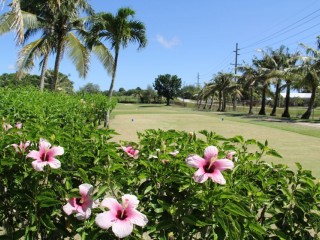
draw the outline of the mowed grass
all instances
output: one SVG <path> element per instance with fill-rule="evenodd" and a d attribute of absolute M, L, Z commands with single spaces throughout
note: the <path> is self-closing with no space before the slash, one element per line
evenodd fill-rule
<path fill-rule="evenodd" d="M 122 140 L 127 141 L 138 141 L 137 132 L 142 132 L 147 129 L 161 129 L 165 130 L 174 129 L 189 132 L 198 131 L 203 129 L 215 132 L 225 137 L 232 137 L 237 135 L 241 135 L 246 139 L 256 139 L 262 142 L 268 140 L 270 146 L 279 152 L 284 158 L 276 158 L 265 155 L 265 160 L 270 162 L 286 164 L 292 169 L 296 169 L 295 162 L 299 162 L 306 169 L 311 170 L 314 176 L 320 178 L 320 165 L 319 167 L 320 157 L 319 153 L 320 147 L 320 127 L 299 125 L 289 122 L 274 122 L 266 119 L 252 118 L 227 114 L 223 114 L 211 112 L 200 112 L 192 109 L 172 106 L 156 105 L 122 104 L 118 104 L 112 113 L 111 128 L 121 135 L 112 138 L 116 141 Z"/>

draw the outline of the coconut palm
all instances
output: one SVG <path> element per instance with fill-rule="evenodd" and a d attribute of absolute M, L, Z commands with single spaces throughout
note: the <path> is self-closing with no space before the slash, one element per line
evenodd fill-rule
<path fill-rule="evenodd" d="M 222 111 L 222 112 L 226 111 L 226 107 L 227 99 L 228 94 L 230 93 L 229 88 L 234 76 L 234 74 L 230 73 L 219 72 L 215 77 L 214 79 L 215 85 L 215 89 L 218 93 L 218 99 L 219 103 L 217 111 Z"/>
<path fill-rule="evenodd" d="M 94 16 L 92 20 L 91 33 L 94 39 L 100 39 L 108 41 L 111 43 L 111 49 L 114 49 L 114 62 L 112 72 L 112 77 L 111 82 L 108 93 L 108 97 L 109 101 L 111 101 L 116 75 L 119 53 L 121 47 L 126 48 L 130 42 L 138 42 L 138 49 L 145 47 L 147 42 L 144 23 L 132 19 L 135 15 L 135 11 L 129 8 L 120 8 L 115 15 L 108 13 L 100 13 Z M 107 111 L 105 119 L 105 127 L 109 126 L 110 107 Z"/>
<path fill-rule="evenodd" d="M 12 7 L 12 11 L 0 18 L 0 33 L 12 30 L 18 30 L 19 36 L 21 36 L 21 26 L 27 30 L 19 41 L 20 44 L 22 39 L 28 38 L 40 32 L 42 37 L 30 44 L 20 51 L 19 59 L 18 63 L 21 69 L 26 69 L 30 68 L 35 57 L 42 56 L 42 76 L 44 76 L 46 64 L 50 53 L 56 53 L 55 62 L 54 75 L 51 87 L 52 91 L 56 87 L 61 59 L 64 52 L 67 51 L 75 65 L 81 77 L 85 77 L 88 71 L 89 58 L 89 54 L 87 50 L 75 33 L 84 31 L 85 23 L 84 19 L 80 18 L 80 13 L 84 12 L 88 14 L 94 13 L 92 9 L 86 0 L 72 1 L 61 1 L 54 0 L 48 1 L 25 0 L 21 1 L 12 1 L 19 5 L 19 7 Z M 18 19 L 23 19 L 19 21 L 23 24 L 18 24 Z"/>
<path fill-rule="evenodd" d="M 301 80 L 298 84 L 298 86 L 303 87 L 310 90 L 311 92 L 311 97 L 306 112 L 302 115 L 301 119 L 309 119 L 311 115 L 315 100 L 317 91 L 320 85 L 320 51 L 319 51 L 303 44 L 299 44 L 305 49 L 306 53 L 306 56 L 299 57 L 301 58 L 302 64 L 298 68 L 300 71 L 302 76 Z"/>
<path fill-rule="evenodd" d="M 287 59 L 286 60 L 285 69 L 281 70 L 280 74 L 283 79 L 285 80 L 285 84 L 284 86 L 286 89 L 286 94 L 284 108 L 284 112 L 282 113 L 282 117 L 289 118 L 290 118 L 289 107 L 290 100 L 290 96 L 291 88 L 292 84 L 300 78 L 299 74 L 296 74 L 295 71 L 295 65 L 297 61 L 299 54 L 298 52 L 294 54 L 289 54 Z"/>
<path fill-rule="evenodd" d="M 248 114 L 251 115 L 253 114 L 253 101 L 254 99 L 253 94 L 255 90 L 258 86 L 258 84 L 261 80 L 263 77 L 263 76 L 262 72 L 259 72 L 260 69 L 255 67 L 254 63 L 252 66 L 248 65 L 243 65 L 245 66 L 238 67 L 238 70 L 243 73 L 242 74 L 241 78 L 244 79 L 243 88 L 245 89 L 249 89 L 249 109 Z"/>

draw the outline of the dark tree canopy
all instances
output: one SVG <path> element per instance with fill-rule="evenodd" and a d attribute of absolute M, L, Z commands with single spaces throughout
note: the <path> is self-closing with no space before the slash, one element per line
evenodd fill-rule
<path fill-rule="evenodd" d="M 39 85 L 40 77 L 39 75 L 35 75 L 27 74 L 19 80 L 16 73 L 5 73 L 1 75 L 0 76 L 0 87 L 7 87 L 12 88 L 30 86 L 38 87 Z M 71 93 L 73 92 L 73 82 L 68 78 L 70 77 L 64 74 L 60 73 L 59 72 L 57 86 L 57 90 L 64 92 Z M 52 81 L 53 77 L 53 72 L 52 70 L 48 70 L 45 77 L 45 83 L 44 85 L 45 89 L 50 89 L 50 85 Z"/>
<path fill-rule="evenodd" d="M 173 100 L 175 96 L 176 97 L 177 97 L 180 91 L 181 87 L 181 79 L 179 78 L 175 75 L 171 76 L 170 74 L 166 74 L 164 75 L 160 75 L 156 78 L 154 83 L 153 85 L 154 89 L 158 92 L 158 95 L 163 97 L 166 98 L 167 105 L 170 105 L 170 100 Z"/>
<path fill-rule="evenodd" d="M 91 83 L 87 83 L 87 84 L 80 88 L 79 91 L 80 92 L 95 93 L 100 93 L 101 91 L 100 86 L 97 84 Z"/>

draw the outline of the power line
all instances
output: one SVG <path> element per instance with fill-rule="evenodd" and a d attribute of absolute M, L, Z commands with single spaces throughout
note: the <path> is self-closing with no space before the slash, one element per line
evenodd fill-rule
<path fill-rule="evenodd" d="M 294 27 L 291 27 L 298 23 L 313 15 L 315 13 L 320 11 L 320 9 L 318 9 L 314 11 L 301 19 L 291 24 L 268 36 L 263 38 L 262 39 L 257 41 L 242 48 L 242 49 L 246 49 L 252 46 L 268 41 L 280 36 L 281 35 L 285 33 L 295 29 L 303 25 L 320 16 L 320 15 L 318 15 L 315 17 L 306 21 L 299 25 Z M 290 28 L 289 29 L 289 30 L 286 29 Z M 284 31 L 285 30 L 287 31 Z"/>
<path fill-rule="evenodd" d="M 292 23 L 285 27 L 280 29 L 280 30 L 275 32 L 270 35 L 263 38 L 252 43 L 245 45 L 245 46 L 241 48 L 244 49 L 251 47 L 260 43 L 266 41 L 279 33 L 280 33 L 288 28 L 289 28 L 302 21 L 306 19 L 314 14 L 319 11 L 320 11 L 320 9 L 318 9 L 308 14 L 302 18 L 298 20 L 293 23 Z M 300 13 L 304 10 L 308 8 L 307 7 L 302 10 L 301 10 L 292 16 L 296 16 L 299 12 Z M 279 24 L 275 24 L 277 25 L 269 29 L 273 29 L 276 28 Z M 319 1 L 317 0 L 310 5 L 310 6 Z M 283 22 L 282 20 L 281 24 Z M 249 42 L 247 41 L 246 41 L 244 42 Z M 265 30 L 264 33 L 266 32 Z"/>

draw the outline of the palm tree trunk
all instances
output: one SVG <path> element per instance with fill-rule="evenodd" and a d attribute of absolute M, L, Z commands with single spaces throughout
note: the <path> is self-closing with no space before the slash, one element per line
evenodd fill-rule
<path fill-rule="evenodd" d="M 253 114 L 253 89 L 251 86 L 250 91 L 250 97 L 249 110 L 248 114 L 251 115 Z"/>
<path fill-rule="evenodd" d="M 267 85 L 265 85 L 264 87 L 263 85 L 262 93 L 261 108 L 258 114 L 261 115 L 266 115 L 265 109 L 266 99 L 266 95 Z"/>
<path fill-rule="evenodd" d="M 112 78 L 111 83 L 109 88 L 108 97 L 108 101 L 109 103 L 107 111 L 105 115 L 105 118 L 104 127 L 109 127 L 110 121 L 111 104 L 112 96 L 116 74 L 117 64 L 119 52 L 119 48 L 115 48 L 115 54 L 114 65 L 112 74 Z"/>
<path fill-rule="evenodd" d="M 233 96 L 233 111 L 236 111 L 237 109 L 237 105 L 236 92 Z"/>
<path fill-rule="evenodd" d="M 49 54 L 45 54 L 43 61 L 41 72 L 40 80 L 40 84 L 39 87 L 40 91 L 43 91 L 44 87 L 45 74 L 47 69 L 47 65 L 49 57 Z"/>
<path fill-rule="evenodd" d="M 278 104 L 280 91 L 280 81 L 278 81 L 276 85 L 275 97 L 272 111 L 270 115 L 271 116 L 276 116 L 276 109 Z"/>
<path fill-rule="evenodd" d="M 61 39 L 58 43 L 56 59 L 55 58 L 54 74 L 53 79 L 51 83 L 51 91 L 53 91 L 57 88 L 56 87 L 58 80 L 59 68 L 62 54 L 63 48 L 62 40 Z"/>
<path fill-rule="evenodd" d="M 198 101 L 198 109 L 199 111 L 202 103 L 202 99 L 201 97 Z"/>
<path fill-rule="evenodd" d="M 205 110 L 207 106 L 208 100 L 208 98 L 206 98 L 205 103 L 203 107 L 203 110 Z"/>
<path fill-rule="evenodd" d="M 219 103 L 217 111 L 222 111 L 222 93 L 223 92 L 219 91 Z"/>
<path fill-rule="evenodd" d="M 290 89 L 291 91 L 290 86 L 291 88 L 290 83 L 287 82 L 286 96 L 285 101 L 285 107 L 284 111 L 282 115 L 282 117 L 289 118 L 290 118 L 289 108 L 290 100 Z"/>
<path fill-rule="evenodd" d="M 313 106 L 314 104 L 316 93 L 316 87 L 313 87 L 312 90 L 312 92 L 308 107 L 308 108 L 304 114 L 302 115 L 301 119 L 309 119 L 311 115 Z"/>
<path fill-rule="evenodd" d="M 210 105 L 209 110 L 212 110 L 213 106 L 214 99 L 212 95 L 211 100 L 211 101 Z"/>
<path fill-rule="evenodd" d="M 222 105 L 222 112 L 225 112 L 226 110 L 226 92 L 223 92 L 222 95 L 222 100 L 223 98 Z"/>

